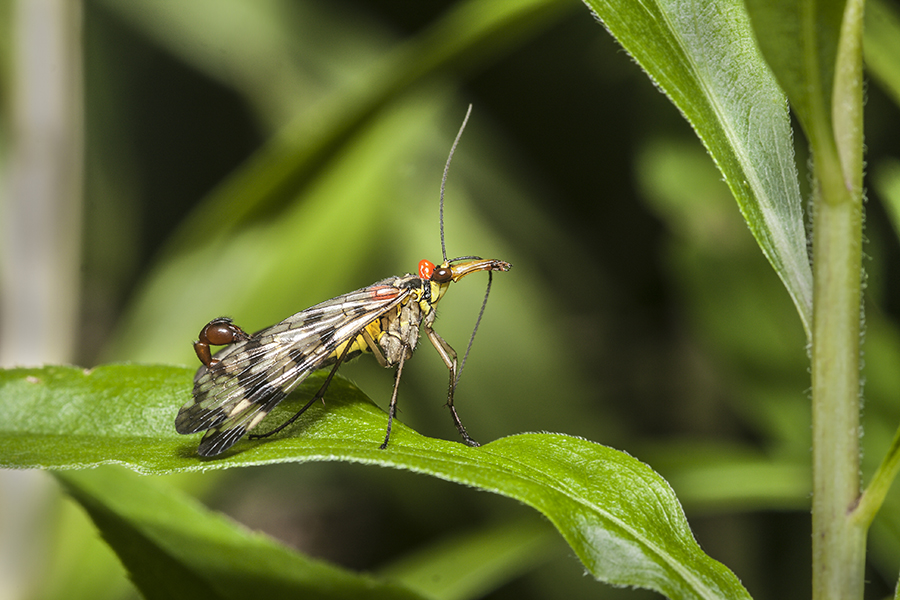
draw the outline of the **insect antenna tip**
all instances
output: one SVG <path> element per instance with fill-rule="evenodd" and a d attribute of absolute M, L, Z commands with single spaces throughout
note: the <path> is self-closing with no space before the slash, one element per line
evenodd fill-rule
<path fill-rule="evenodd" d="M 466 127 L 469 118 L 472 111 L 473 105 L 470 103 L 460 128 L 450 150 L 445 166 L 441 183 L 440 192 L 439 210 L 440 234 L 443 261 L 447 262 L 447 257 L 444 232 L 444 199 L 447 177 L 448 179 L 449 168 L 456 148 Z"/>

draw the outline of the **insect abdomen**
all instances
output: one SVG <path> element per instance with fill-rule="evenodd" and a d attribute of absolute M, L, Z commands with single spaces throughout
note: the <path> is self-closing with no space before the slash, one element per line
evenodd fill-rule
<path fill-rule="evenodd" d="M 418 302 L 411 300 L 398 307 L 398 310 L 381 317 L 380 324 L 383 334 L 378 343 L 384 354 L 387 366 L 393 366 L 399 362 L 405 348 L 406 358 L 410 358 L 417 344 L 419 333 L 419 329 L 422 319 L 422 312 Z"/>

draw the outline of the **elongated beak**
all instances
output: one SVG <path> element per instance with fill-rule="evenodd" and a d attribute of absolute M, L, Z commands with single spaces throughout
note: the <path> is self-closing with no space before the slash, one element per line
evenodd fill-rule
<path fill-rule="evenodd" d="M 494 259 L 480 259 L 467 262 L 450 265 L 453 282 L 458 281 L 465 276 L 471 273 L 481 271 L 509 271 L 512 265 L 507 262 Z"/>

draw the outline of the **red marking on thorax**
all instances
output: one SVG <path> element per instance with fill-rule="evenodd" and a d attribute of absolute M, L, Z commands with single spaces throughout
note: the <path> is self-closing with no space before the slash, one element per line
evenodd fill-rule
<path fill-rule="evenodd" d="M 426 259 L 422 259 L 419 264 L 419 277 L 426 280 L 430 279 L 435 269 L 435 265 L 431 262 Z"/>

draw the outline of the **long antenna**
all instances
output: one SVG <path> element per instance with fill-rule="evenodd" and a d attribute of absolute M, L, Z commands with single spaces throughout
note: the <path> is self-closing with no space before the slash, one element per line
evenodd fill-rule
<path fill-rule="evenodd" d="M 440 235 L 442 250 L 443 261 L 447 262 L 447 257 L 444 234 L 444 198 L 445 188 L 451 161 L 456 148 L 460 140 L 467 123 L 472 110 L 472 104 L 469 104 L 465 117 L 450 150 L 448 158 L 446 162 L 443 174 L 440 191 Z"/>

